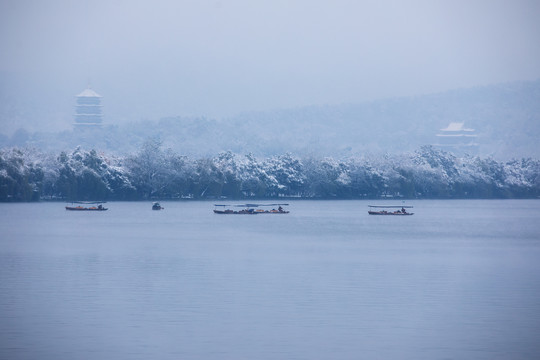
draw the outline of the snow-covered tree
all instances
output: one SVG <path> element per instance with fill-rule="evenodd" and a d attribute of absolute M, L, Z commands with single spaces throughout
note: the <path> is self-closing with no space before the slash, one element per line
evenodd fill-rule
<path fill-rule="evenodd" d="M 147 199 L 159 197 L 163 197 L 172 180 L 172 175 L 170 163 L 170 154 L 162 149 L 162 141 L 158 138 L 149 138 L 144 143 L 138 153 L 127 158 L 125 163 L 134 184 L 142 198 Z"/>
<path fill-rule="evenodd" d="M 302 159 L 289 154 L 269 158 L 257 159 L 252 154 L 242 155 L 227 151 L 214 156 L 195 159 L 163 149 L 160 139 L 152 138 L 147 140 L 138 152 L 128 157 L 120 157 L 104 154 L 94 150 L 86 151 L 80 147 L 57 154 L 44 153 L 34 149 L 7 148 L 0 151 L 0 201 L 35 201 L 41 198 L 79 200 L 174 198 L 189 196 L 200 198 L 230 197 L 235 198 L 295 196 L 350 199 L 395 196 L 434 198 L 534 198 L 540 196 L 540 160 L 526 159 L 499 162 L 490 157 L 466 156 L 461 157 L 427 146 L 413 153 L 370 155 L 339 160 L 330 157 L 320 158 L 311 157 Z"/>
<path fill-rule="evenodd" d="M 269 175 L 268 179 L 275 179 L 276 181 L 269 184 L 268 190 L 273 195 L 294 196 L 301 195 L 303 190 L 306 179 L 303 169 L 303 164 L 300 159 L 294 157 L 289 153 L 277 157 L 273 157 L 265 161 L 262 165 L 265 173 Z"/>
<path fill-rule="evenodd" d="M 43 175 L 43 171 L 40 164 L 31 155 L 32 150 L 13 148 L 0 151 L 0 201 L 34 201 L 39 199 L 42 187 Z"/>
<path fill-rule="evenodd" d="M 95 200 L 118 199 L 127 199 L 134 198 L 135 189 L 131 183 L 129 178 L 119 160 L 98 153 L 94 150 L 86 151 L 78 147 L 71 153 L 61 152 L 57 159 L 58 171 L 56 180 L 50 187 L 51 193 L 44 195 L 63 198 L 70 200 Z"/>
<path fill-rule="evenodd" d="M 327 157 L 321 159 L 317 159 L 311 158 L 304 161 L 304 168 L 306 179 L 307 194 L 310 196 L 327 197 L 350 197 L 350 193 L 352 180 L 348 164 L 344 162 L 334 160 L 333 158 Z"/>

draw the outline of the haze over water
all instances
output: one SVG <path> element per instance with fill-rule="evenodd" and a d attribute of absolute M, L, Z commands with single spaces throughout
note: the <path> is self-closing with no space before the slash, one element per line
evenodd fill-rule
<path fill-rule="evenodd" d="M 165 211 L 150 211 L 150 202 L 108 203 L 109 211 L 100 213 L 66 212 L 61 203 L 0 204 L 0 359 L 350 359 L 531 359 L 539 356 L 538 335 L 540 331 L 540 223 L 540 202 L 536 200 L 472 201 L 413 201 L 415 216 L 403 217 L 367 216 L 367 201 L 292 201 L 287 215 L 230 216 L 213 214 L 210 202 L 164 202 Z"/>

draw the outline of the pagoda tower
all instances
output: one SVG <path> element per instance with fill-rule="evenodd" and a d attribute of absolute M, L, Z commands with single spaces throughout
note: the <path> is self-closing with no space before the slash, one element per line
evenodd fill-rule
<path fill-rule="evenodd" d="M 76 112 L 74 118 L 74 127 L 79 129 L 86 128 L 97 128 L 101 127 L 103 118 L 101 100 L 102 97 L 93 90 L 88 88 L 76 96 Z"/>
<path fill-rule="evenodd" d="M 463 122 L 451 122 L 446 128 L 440 129 L 440 133 L 436 134 L 437 142 L 435 146 L 443 150 L 453 152 L 459 154 L 477 154 L 479 145 L 477 141 L 477 136 L 474 129 L 468 128 L 465 127 Z"/>

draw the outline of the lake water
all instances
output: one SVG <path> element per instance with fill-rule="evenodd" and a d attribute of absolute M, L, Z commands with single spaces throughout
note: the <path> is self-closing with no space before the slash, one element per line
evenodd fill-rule
<path fill-rule="evenodd" d="M 366 201 L 290 201 L 290 214 L 245 216 L 214 215 L 212 202 L 162 202 L 165 211 L 152 211 L 150 202 L 111 202 L 107 212 L 68 212 L 62 203 L 0 204 L 0 359 L 376 359 L 540 359 L 540 200 L 436 201 L 408 201 L 414 208 L 415 216 L 368 216 Z"/>

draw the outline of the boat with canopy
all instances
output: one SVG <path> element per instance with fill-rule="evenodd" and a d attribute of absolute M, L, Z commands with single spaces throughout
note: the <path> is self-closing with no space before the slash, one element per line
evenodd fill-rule
<path fill-rule="evenodd" d="M 281 203 L 279 204 L 214 204 L 215 207 L 214 212 L 216 214 L 236 214 L 245 215 L 268 214 L 287 214 L 290 212 L 282 207 L 290 205 Z"/>
<path fill-rule="evenodd" d="M 165 207 L 161 206 L 159 202 L 153 202 L 152 206 L 152 210 L 163 210 L 164 208 Z"/>
<path fill-rule="evenodd" d="M 413 208 L 413 206 L 395 205 L 369 205 L 368 215 L 393 215 L 400 216 L 413 215 L 414 213 L 408 211 L 405 209 Z"/>
<path fill-rule="evenodd" d="M 105 211 L 109 208 L 105 208 L 102 204 L 106 203 L 104 202 L 99 202 L 79 201 L 78 201 L 70 203 L 73 205 L 64 207 L 66 210 L 75 211 Z"/>

